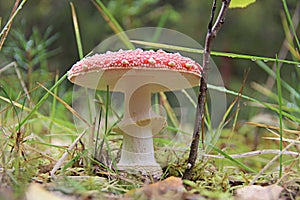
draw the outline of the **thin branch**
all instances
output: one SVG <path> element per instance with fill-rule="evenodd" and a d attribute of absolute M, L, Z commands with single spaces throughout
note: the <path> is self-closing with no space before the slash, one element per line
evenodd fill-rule
<path fill-rule="evenodd" d="M 1 73 L 9 69 L 10 68 L 15 66 L 17 64 L 14 62 L 12 62 L 8 64 L 0 69 L 0 76 L 1 74 Z"/>
<path fill-rule="evenodd" d="M 23 79 L 20 71 L 18 67 L 16 62 L 12 62 L 14 63 L 14 67 L 18 78 L 23 89 L 27 98 L 29 101 L 30 103 L 31 99 L 29 92 Z"/>
<path fill-rule="evenodd" d="M 212 30 L 214 17 L 215 15 L 215 11 L 217 6 L 215 5 L 217 5 L 217 1 L 215 0 L 214 0 L 212 8 L 210 20 L 208 26 L 208 32 L 211 32 Z"/>
<path fill-rule="evenodd" d="M 182 179 L 186 179 L 191 180 L 192 170 L 195 164 L 198 152 L 199 143 L 200 137 L 200 126 L 202 131 L 202 145 L 204 148 L 204 118 L 206 98 L 207 88 L 207 75 L 209 67 L 210 58 L 210 54 L 213 41 L 222 25 L 225 19 L 225 15 L 231 0 L 222 0 L 222 5 L 218 16 L 213 26 L 212 27 L 216 5 L 216 0 L 214 0 L 213 3 L 210 20 L 208 27 L 208 32 L 206 36 L 204 53 L 203 58 L 203 66 L 202 77 L 200 81 L 200 85 L 197 105 L 193 136 L 190 148 L 190 151 L 187 166 Z"/>

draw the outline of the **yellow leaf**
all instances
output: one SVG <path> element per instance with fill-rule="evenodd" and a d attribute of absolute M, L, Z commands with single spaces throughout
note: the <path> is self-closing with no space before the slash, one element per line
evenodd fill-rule
<path fill-rule="evenodd" d="M 229 8 L 244 8 L 251 4 L 255 2 L 257 0 L 231 0 L 231 2 L 229 6 Z"/>

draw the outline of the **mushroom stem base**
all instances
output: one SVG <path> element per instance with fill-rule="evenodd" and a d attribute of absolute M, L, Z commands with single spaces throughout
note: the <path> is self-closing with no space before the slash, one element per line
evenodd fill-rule
<path fill-rule="evenodd" d="M 139 173 L 144 176 L 151 176 L 155 178 L 160 178 L 162 175 L 162 170 L 160 166 L 152 166 L 130 165 L 123 165 L 117 164 L 118 169 L 119 171 L 123 171 L 130 174 L 135 174 L 135 175 Z"/>
<path fill-rule="evenodd" d="M 123 134 L 123 142 L 121 156 L 119 163 L 117 164 L 118 170 L 130 172 L 128 173 L 135 173 L 139 172 L 145 175 L 161 174 L 162 171 L 160 166 L 155 160 L 154 156 L 153 139 L 151 134 L 150 136 L 143 138 L 137 138 L 133 136 L 125 134 Z"/>

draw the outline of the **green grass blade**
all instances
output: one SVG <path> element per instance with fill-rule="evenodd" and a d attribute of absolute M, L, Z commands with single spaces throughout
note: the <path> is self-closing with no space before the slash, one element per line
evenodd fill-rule
<path fill-rule="evenodd" d="M 136 40 L 132 40 L 130 41 L 134 44 L 137 44 L 159 48 L 169 49 L 182 51 L 194 53 L 198 53 L 203 54 L 203 50 L 191 48 L 184 47 L 180 46 L 165 44 L 150 42 Z M 270 61 L 275 62 L 276 60 L 276 58 L 272 58 L 259 56 L 249 55 L 232 53 L 222 52 L 211 51 L 211 55 L 218 56 L 227 57 L 232 58 L 245 59 L 253 61 L 261 60 L 262 61 Z M 282 63 L 298 65 L 300 64 L 300 62 L 287 60 L 279 59 L 277 61 Z"/>
<path fill-rule="evenodd" d="M 297 36 L 297 34 L 294 27 L 291 16 L 289 12 L 289 10 L 287 6 L 286 0 L 282 0 L 283 5 L 284 9 L 286 15 L 291 28 L 292 32 L 294 35 L 295 40 L 297 44 L 298 50 L 300 49 L 300 45 L 299 40 Z"/>
<path fill-rule="evenodd" d="M 100 147 L 98 147 L 99 144 L 98 143 L 100 139 L 100 129 L 102 117 L 102 106 L 100 106 L 99 117 L 97 128 L 95 143 L 94 148 L 94 155 L 95 159 L 97 156 L 97 152 L 100 152 L 101 151 Z"/>
<path fill-rule="evenodd" d="M 51 120 L 49 126 L 49 133 L 51 133 L 53 126 L 53 121 L 55 117 L 56 111 L 57 99 L 54 97 L 53 96 L 51 111 L 50 118 Z M 58 87 L 54 89 L 54 94 L 57 95 L 58 91 Z M 55 77 L 55 82 L 57 82 L 59 77 L 58 76 L 58 72 Z M 51 139 L 50 137 L 50 141 L 51 143 Z"/>
<path fill-rule="evenodd" d="M 9 101 L 11 105 L 12 106 L 17 118 L 19 126 L 18 126 L 17 130 L 19 130 L 21 125 L 20 122 L 20 121 L 19 117 L 18 112 L 14 103 L 10 97 L 5 89 L 0 85 L 0 88 L 5 95 L 6 97 Z"/>
<path fill-rule="evenodd" d="M 51 90 L 52 91 L 66 79 L 67 75 L 67 73 L 61 77 L 49 90 L 49 92 L 46 93 L 39 101 L 29 113 L 25 118 L 21 121 L 17 130 L 18 131 L 22 125 L 24 125 L 31 116 L 38 110 L 48 97 L 50 93 Z"/>
<path fill-rule="evenodd" d="M 249 167 L 245 165 L 241 162 L 238 160 L 233 158 L 229 155 L 227 154 L 223 151 L 217 147 L 211 145 L 211 146 L 214 150 L 222 155 L 226 158 L 238 165 L 242 168 L 248 171 L 253 173 L 257 173 L 256 171 Z"/>
<path fill-rule="evenodd" d="M 68 168 L 72 167 L 74 163 L 80 159 L 81 155 L 79 153 L 75 156 L 68 162 L 63 166 L 61 170 L 63 171 L 61 172 L 65 172 Z"/>
<path fill-rule="evenodd" d="M 118 33 L 118 36 L 125 45 L 130 49 L 135 49 L 134 45 L 130 42 L 130 40 L 126 34 L 125 34 L 123 29 L 117 21 L 105 6 L 100 0 L 92 0 L 92 1 L 97 8 L 98 10 L 110 26 L 117 35 Z"/>
<path fill-rule="evenodd" d="M 83 51 L 81 39 L 79 26 L 78 23 L 77 16 L 74 5 L 72 2 L 70 3 L 72 14 L 72 16 L 74 28 L 75 34 L 77 45 L 78 52 L 79 54 L 79 58 L 82 59 L 83 57 Z M 87 88 L 85 88 L 85 92 L 87 99 L 86 99 L 88 106 L 89 112 L 89 121 L 92 125 L 92 118 L 90 100 L 90 96 Z"/>
<path fill-rule="evenodd" d="M 282 132 L 282 128 L 283 123 L 282 116 L 282 95 L 281 84 L 280 67 L 278 66 L 278 62 L 276 62 L 276 69 L 277 87 L 278 95 L 279 113 L 279 119 L 280 125 L 279 129 L 280 139 L 280 151 L 282 152 L 283 147 L 283 143 L 282 138 L 283 140 Z M 282 177 L 283 159 L 283 155 L 281 154 L 279 158 L 280 166 L 279 171 L 279 175 L 280 179 Z M 276 56 L 277 58 L 277 55 Z"/>
<path fill-rule="evenodd" d="M 74 125 L 75 124 L 64 121 L 63 121 L 56 119 L 57 118 L 51 119 L 51 118 L 44 115 L 43 115 L 37 111 L 35 111 L 35 114 L 39 117 L 28 120 L 26 121 L 29 123 L 33 123 L 36 121 L 44 121 L 47 123 L 48 123 L 52 121 L 56 127 L 63 131 L 68 133 L 72 133 L 74 132 L 73 129 L 75 129 Z M 12 101 L 13 105 L 19 108 L 20 108 L 25 111 L 30 112 L 33 110 L 27 107 L 23 105 L 25 104 L 20 104 L 14 101 Z M 9 99 L 2 96 L 0 96 L 0 100 L 2 100 L 6 102 L 11 103 Z"/>
<path fill-rule="evenodd" d="M 269 66 L 262 61 L 259 60 L 255 62 L 266 72 L 266 73 L 274 78 L 277 78 L 276 74 L 273 70 L 269 68 Z M 297 91 L 291 86 L 289 84 L 283 80 L 281 80 L 281 83 L 283 87 L 287 90 L 294 96 L 299 99 L 300 99 L 300 93 Z M 278 61 L 279 60 L 275 61 L 278 62 Z"/>
<path fill-rule="evenodd" d="M 279 113 L 279 109 L 269 104 L 258 100 L 254 98 L 250 97 L 246 95 L 241 94 L 241 95 L 237 92 L 229 90 L 223 87 L 211 85 L 212 84 L 208 84 L 208 88 L 214 90 L 221 92 L 226 92 L 224 93 L 230 94 L 235 96 L 239 95 L 244 99 L 260 104 L 269 109 L 277 113 Z M 300 123 L 300 119 L 286 112 L 283 112 L 282 110 L 282 115 L 289 118 L 294 121 Z"/>
<path fill-rule="evenodd" d="M 77 44 L 78 51 L 79 55 L 79 58 L 82 59 L 83 57 L 83 51 L 82 44 L 81 40 L 79 27 L 76 13 L 74 5 L 71 1 L 70 3 L 71 9 L 73 22 L 74 28 Z"/>
<path fill-rule="evenodd" d="M 106 95 L 106 99 L 105 110 L 106 111 L 105 114 L 105 123 L 104 132 L 107 136 L 108 124 L 109 113 L 110 101 L 109 86 L 107 85 Z"/>
<path fill-rule="evenodd" d="M 62 146 L 52 144 L 38 141 L 30 140 L 25 141 L 30 144 L 39 145 L 41 145 L 54 148 L 65 150 L 67 150 L 67 148 Z"/>

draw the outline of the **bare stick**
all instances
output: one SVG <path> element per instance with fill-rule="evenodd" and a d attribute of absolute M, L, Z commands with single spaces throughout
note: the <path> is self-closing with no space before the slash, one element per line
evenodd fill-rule
<path fill-rule="evenodd" d="M 190 148 L 190 151 L 187 166 L 182 179 L 186 179 L 191 180 L 192 170 L 195 164 L 197 156 L 200 137 L 200 126 L 202 131 L 202 144 L 204 147 L 204 118 L 206 98 L 207 86 L 207 76 L 209 66 L 210 58 L 210 54 L 213 41 L 222 25 L 225 19 L 225 15 L 231 0 L 222 0 L 222 5 L 218 16 L 214 24 L 212 26 L 216 7 L 216 0 L 214 0 L 213 3 L 211 15 L 210 20 L 208 27 L 208 32 L 206 36 L 204 53 L 203 58 L 203 68 L 202 77 L 200 81 L 200 85 L 197 105 L 193 136 Z"/>

